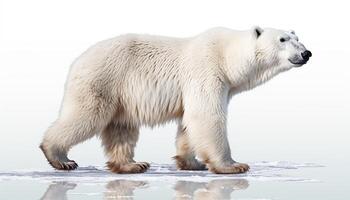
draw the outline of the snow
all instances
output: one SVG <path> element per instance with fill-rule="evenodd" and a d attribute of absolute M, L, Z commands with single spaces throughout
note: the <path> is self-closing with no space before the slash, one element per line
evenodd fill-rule
<path fill-rule="evenodd" d="M 13 180 L 24 180 L 55 181 L 65 181 L 73 183 L 83 183 L 92 184 L 105 183 L 110 181 L 119 180 L 150 181 L 159 181 L 172 182 L 181 181 L 202 182 L 206 182 L 214 180 L 239 180 L 243 179 L 247 180 L 266 181 L 282 181 L 305 182 L 317 182 L 318 180 L 299 177 L 294 177 L 286 175 L 285 170 L 294 170 L 304 168 L 317 167 L 321 167 L 323 166 L 311 163 L 296 163 L 285 161 L 274 161 L 270 162 L 266 161 L 262 161 L 258 162 L 249 163 L 250 167 L 251 167 L 249 172 L 244 174 L 224 174 L 214 174 L 207 171 L 181 171 L 176 169 L 175 165 L 171 164 L 161 164 L 151 163 L 151 167 L 146 173 L 138 174 L 116 174 L 109 172 L 106 168 L 97 166 L 80 167 L 73 171 L 42 170 L 28 170 L 6 171 L 0 171 L 0 181 Z"/>

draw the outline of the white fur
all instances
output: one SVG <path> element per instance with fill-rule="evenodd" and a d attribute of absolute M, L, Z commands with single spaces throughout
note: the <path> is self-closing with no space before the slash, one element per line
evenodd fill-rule
<path fill-rule="evenodd" d="M 108 138 L 113 130 L 116 137 L 124 139 L 105 139 L 103 142 L 111 162 L 119 163 L 124 162 L 133 162 L 133 149 L 137 140 L 139 127 L 143 125 L 153 126 L 165 123 L 170 120 L 176 120 L 181 128 L 185 127 L 186 137 L 177 136 L 183 141 L 177 143 L 186 143 L 191 148 L 182 148 L 178 144 L 178 150 L 185 157 L 189 155 L 194 162 L 194 155 L 209 163 L 209 167 L 218 171 L 231 172 L 229 168 L 235 163 L 232 159 L 226 133 L 226 118 L 228 102 L 231 96 L 245 90 L 251 89 L 268 80 L 280 72 L 285 71 L 293 67 L 286 59 L 297 50 L 280 45 L 277 38 L 288 33 L 274 29 L 265 29 L 259 37 L 256 33 L 256 28 L 244 31 L 239 31 L 223 28 L 214 28 L 194 37 L 186 38 L 175 38 L 145 35 L 127 34 L 100 42 L 90 48 L 73 63 L 67 80 L 64 98 L 59 118 L 48 130 L 44 138 L 43 142 L 49 161 L 56 160 L 60 162 L 67 162 L 66 154 L 72 146 L 93 136 L 101 133 L 102 138 Z M 106 130 L 112 125 L 118 128 Z M 124 150 L 119 150 L 122 145 Z"/>

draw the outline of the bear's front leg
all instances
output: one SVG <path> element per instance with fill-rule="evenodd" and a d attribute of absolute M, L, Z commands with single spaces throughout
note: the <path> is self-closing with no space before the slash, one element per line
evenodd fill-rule
<path fill-rule="evenodd" d="M 226 128 L 227 93 L 225 89 L 220 87 L 215 90 L 211 90 L 207 88 L 203 90 L 192 91 L 192 95 L 187 97 L 185 100 L 183 121 L 187 131 L 190 144 L 197 156 L 203 160 L 207 164 L 210 171 L 214 173 L 225 174 L 230 174 L 243 173 L 249 170 L 249 166 L 246 164 L 235 162 L 231 157 L 231 153 L 227 137 Z"/>

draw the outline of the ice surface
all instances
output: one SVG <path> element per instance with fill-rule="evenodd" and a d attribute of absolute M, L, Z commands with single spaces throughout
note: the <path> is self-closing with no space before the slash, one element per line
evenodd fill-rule
<path fill-rule="evenodd" d="M 318 180 L 296 177 L 286 176 L 282 171 L 310 167 L 321 167 L 320 165 L 309 163 L 296 163 L 285 161 L 275 161 L 271 162 L 264 161 L 260 162 L 249 163 L 250 167 L 251 167 L 249 172 L 244 174 L 236 174 L 230 175 L 214 174 L 207 171 L 180 171 L 175 168 L 175 165 L 169 164 L 158 164 L 152 163 L 150 168 L 146 173 L 138 174 L 113 174 L 103 167 L 92 166 L 84 167 L 80 167 L 76 170 L 72 171 L 42 170 L 31 170 L 9 171 L 4 171 L 0 172 L 0 181 L 13 180 L 28 180 L 51 181 L 66 181 L 72 183 L 86 183 L 90 184 L 103 183 L 116 180 L 147 181 L 161 181 L 172 182 L 181 181 L 202 182 L 206 182 L 214 180 L 228 180 L 239 179 L 263 181 L 285 181 L 308 182 L 314 182 Z"/>
<path fill-rule="evenodd" d="M 11 193 L 6 193 L 4 189 L 0 195 L 4 199 L 34 199 L 50 200 L 67 199 L 177 199 L 181 200 L 188 199 L 206 199 L 210 200 L 225 199 L 237 199 L 236 196 L 243 195 L 244 199 L 275 199 L 266 189 L 266 184 L 269 187 L 277 181 L 288 183 L 280 185 L 287 191 L 291 185 L 294 186 L 302 182 L 318 182 L 318 180 L 299 177 L 303 175 L 301 168 L 320 167 L 320 165 L 309 163 L 296 163 L 285 161 L 274 161 L 272 162 L 263 161 L 248 163 L 251 167 L 249 173 L 232 175 L 214 174 L 207 171 L 178 171 L 173 164 L 159 164 L 151 163 L 151 167 L 146 173 L 138 174 L 113 174 L 103 167 L 94 166 L 80 167 L 75 171 L 39 170 L 30 170 L 0 171 L 0 182 L 8 189 L 12 187 L 12 191 L 22 190 L 21 192 Z M 251 186 L 261 181 L 265 181 L 262 188 Z M 239 190 L 244 191 L 249 187 L 253 187 L 254 189 L 246 193 L 233 192 Z M 46 187 L 46 191 L 40 194 L 34 191 L 42 191 L 37 188 L 42 186 Z M 17 185 L 22 185 L 27 182 L 34 185 L 28 185 L 23 189 Z M 289 175 L 292 171 L 297 172 L 297 177 Z M 255 194 L 250 192 L 255 190 Z M 31 194 L 33 198 L 28 198 Z M 294 182 L 290 185 L 288 182 Z M 290 199 L 299 199 L 290 197 Z M 287 196 L 291 196 L 288 192 Z"/>

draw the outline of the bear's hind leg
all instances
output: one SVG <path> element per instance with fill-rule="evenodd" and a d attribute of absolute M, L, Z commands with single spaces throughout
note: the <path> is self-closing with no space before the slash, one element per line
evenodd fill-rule
<path fill-rule="evenodd" d="M 133 160 L 134 154 L 134 149 L 136 145 L 138 139 L 139 133 L 139 127 L 130 127 L 123 125 L 118 124 L 111 122 L 103 131 L 101 135 L 102 143 L 104 147 L 105 153 L 109 159 L 107 166 L 112 172 L 117 173 L 142 173 L 146 171 L 150 166 L 150 164 L 146 162 L 136 162 Z"/>
<path fill-rule="evenodd" d="M 72 160 L 68 159 L 67 154 L 71 147 L 88 139 L 92 137 L 97 133 L 105 126 L 105 121 L 110 121 L 110 114 L 103 112 L 104 113 L 99 113 L 84 109 L 74 110 L 70 112 L 63 112 L 59 118 L 49 127 L 45 134 L 42 142 L 40 147 L 48 161 L 51 166 L 57 169 L 62 170 L 72 170 L 78 167 L 76 162 Z"/>
<path fill-rule="evenodd" d="M 177 168 L 181 170 L 206 170 L 206 165 L 202 163 L 195 158 L 195 155 L 193 150 L 190 146 L 188 139 L 188 136 L 186 132 L 186 128 L 179 124 L 176 139 L 176 143 L 177 155 L 173 157 L 175 159 Z"/>

